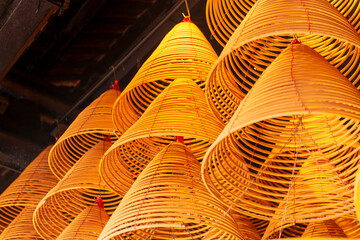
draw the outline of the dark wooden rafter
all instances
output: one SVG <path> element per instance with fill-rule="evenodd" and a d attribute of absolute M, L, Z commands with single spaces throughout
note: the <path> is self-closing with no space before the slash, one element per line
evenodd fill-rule
<path fill-rule="evenodd" d="M 40 1 L 40 5 L 38 0 L 21 0 L 15 7 L 5 23 L 1 26 L 0 31 L 0 53 L 1 58 L 0 65 L 0 81 L 2 80 L 25 50 L 34 40 L 36 36 L 44 27 L 47 23 L 49 19 L 58 9 L 57 7 L 46 1 Z"/>

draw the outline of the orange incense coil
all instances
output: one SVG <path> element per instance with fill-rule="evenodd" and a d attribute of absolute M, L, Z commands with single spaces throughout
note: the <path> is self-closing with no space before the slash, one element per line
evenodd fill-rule
<path fill-rule="evenodd" d="M 290 223 L 284 223 L 280 221 L 270 221 L 268 226 L 267 227 L 265 232 L 262 236 L 262 240 L 274 239 L 287 238 L 294 238 L 301 237 L 305 230 L 307 226 L 307 223 L 298 223 L 294 222 Z"/>
<path fill-rule="evenodd" d="M 8 240 L 29 239 L 29 240 L 33 239 L 42 240 L 42 238 L 38 235 L 33 226 L 32 222 L 32 218 L 35 207 L 29 206 L 23 209 L 17 216 L 4 230 L 0 235 L 0 239 L 3 240 Z"/>
<path fill-rule="evenodd" d="M 291 179 L 293 175 L 297 175 L 297 178 L 293 181 L 299 181 L 301 184 L 304 181 L 311 181 L 315 179 L 311 178 L 302 178 L 301 174 L 311 175 L 310 171 L 319 172 L 323 172 L 326 176 L 323 180 L 324 182 L 328 181 L 332 178 L 325 173 L 325 170 L 331 170 L 331 167 L 325 166 L 320 169 L 312 168 L 307 169 L 306 165 L 313 164 L 314 166 L 321 162 L 325 162 L 321 155 L 315 153 L 307 159 L 303 158 L 303 156 L 307 156 L 308 152 L 292 152 L 282 153 L 283 156 L 288 155 L 285 157 L 277 157 L 277 154 L 273 154 L 274 158 L 270 155 L 271 161 L 265 162 L 263 167 L 259 170 L 263 172 L 262 177 L 258 179 L 259 185 L 258 189 L 263 189 L 264 193 L 263 194 L 273 198 L 283 199 L 283 197 L 289 192 L 289 183 L 294 180 Z M 358 154 L 354 154 L 354 148 L 350 148 L 346 151 L 344 151 L 335 156 L 335 158 L 343 158 L 348 168 L 353 169 L 357 169 L 356 165 L 359 164 L 357 160 L 353 158 L 358 158 Z M 315 182 L 324 177 L 324 176 L 319 175 Z M 355 171 L 348 173 L 354 175 Z M 347 158 L 347 157 L 352 154 L 352 158 Z M 312 161 L 316 155 L 317 159 Z M 358 142 L 353 145 L 358 146 Z M 292 185 L 292 187 L 296 187 L 296 185 Z M 349 162 L 351 166 L 348 166 Z"/>
<path fill-rule="evenodd" d="M 335 223 L 341 228 L 348 237 L 348 238 L 359 239 L 360 239 L 360 225 L 357 220 L 356 216 L 352 215 L 349 215 L 337 218 L 334 219 Z"/>
<path fill-rule="evenodd" d="M 175 136 L 182 136 L 186 145 L 190 147 L 195 156 L 201 161 L 207 149 L 220 133 L 223 128 L 223 124 L 217 120 L 206 104 L 204 93 L 196 83 L 190 79 L 178 78 L 171 83 L 150 105 L 138 121 L 122 135 L 105 154 L 100 164 L 100 174 L 103 180 L 115 191 L 121 194 L 125 194 L 132 184 L 134 180 L 147 164 L 164 146 L 173 141 Z"/>
<path fill-rule="evenodd" d="M 122 239 L 223 239 L 244 239 L 241 232 L 237 227 L 235 220 L 226 212 L 226 208 L 209 194 L 200 178 L 200 164 L 193 154 L 184 144 L 177 142 L 173 142 L 160 151 L 150 163 L 144 169 L 125 196 L 105 227 L 99 238 L 103 240 L 108 239 L 112 239 L 116 236 Z"/>
<path fill-rule="evenodd" d="M 56 185 L 57 180 L 50 170 L 48 164 L 48 156 L 51 146 L 49 146 L 41 152 L 25 169 L 19 176 L 0 196 L 0 233 L 21 211 L 25 206 L 35 207 L 48 191 Z"/>
<path fill-rule="evenodd" d="M 277 227 L 273 231 L 273 235 L 267 235 L 268 229 L 262 239 L 264 240 L 277 239 L 299 240 L 301 239 L 322 240 L 329 239 L 340 240 L 349 238 L 339 225 L 338 226 L 334 220 L 325 220 L 323 221 L 310 222 L 307 226 L 303 224 L 285 224 L 283 227 L 280 222 L 273 222 L 269 224 L 269 227 Z"/>
<path fill-rule="evenodd" d="M 343 231 L 334 221 L 335 220 L 323 220 L 325 221 L 321 221 L 313 222 L 309 223 L 302 236 L 302 238 L 313 238 L 311 239 L 318 238 L 339 238 L 339 239 L 343 238 L 347 238 L 346 234 Z"/>
<path fill-rule="evenodd" d="M 231 212 L 231 216 L 233 217 L 237 224 L 239 229 L 242 233 L 244 237 L 245 240 L 259 240 L 261 239 L 261 235 L 253 224 L 248 217 L 242 214 L 236 213 L 238 212 Z M 265 223 L 265 221 L 261 221 L 264 223 Z"/>
<path fill-rule="evenodd" d="M 269 221 L 262 220 L 262 219 L 253 218 L 249 218 L 251 222 L 256 229 L 257 231 L 260 235 L 261 236 L 263 236 L 269 223 Z"/>
<path fill-rule="evenodd" d="M 207 2 L 206 11 L 207 23 L 213 37 L 224 47 L 229 39 L 236 29 L 240 24 L 256 1 L 257 0 L 208 0 Z M 348 19 L 349 22 L 353 25 L 355 29 L 359 32 L 360 28 L 360 23 L 359 19 L 360 13 L 360 2 L 357 0 L 326 0 L 338 9 L 339 12 Z"/>
<path fill-rule="evenodd" d="M 355 186 L 354 203 L 356 212 L 357 220 L 360 221 L 360 188 L 359 184 L 360 180 L 360 171 L 359 169 L 356 175 Z"/>
<path fill-rule="evenodd" d="M 203 179 L 209 191 L 228 206 L 234 203 L 234 209 L 252 217 L 268 220 L 281 220 L 285 222 L 307 222 L 322 219 L 338 217 L 354 211 L 352 200 L 356 172 L 359 167 L 359 133 L 360 93 L 342 74 L 315 51 L 303 44 L 295 44 L 284 50 L 274 62 L 266 70 L 239 107 L 237 111 L 216 141 L 211 146 L 204 159 L 202 169 Z M 269 202 L 274 204 L 262 206 L 260 200 Z"/>
<path fill-rule="evenodd" d="M 270 193 L 272 198 L 283 196 L 283 199 L 274 199 L 273 201 L 278 203 L 278 206 L 271 218 L 281 222 L 281 226 L 288 222 L 292 224 L 295 222 L 304 222 L 316 220 L 321 218 L 323 219 L 336 218 L 339 213 L 343 215 L 347 212 L 353 214 L 353 206 L 351 201 L 352 187 L 346 185 L 347 180 L 339 181 L 338 179 L 341 173 L 334 173 L 334 167 L 328 165 L 329 159 L 323 159 L 319 153 L 314 153 L 314 157 L 311 157 L 304 162 L 300 168 L 294 175 L 294 179 L 288 179 L 288 176 L 284 177 L 283 182 L 290 182 L 292 185 L 286 187 L 287 193 L 279 191 Z M 282 180 L 276 176 L 274 177 L 277 181 Z M 262 174 L 261 178 L 266 177 Z M 277 188 L 282 190 L 280 186 Z"/>
<path fill-rule="evenodd" d="M 196 25 L 191 22 L 189 18 L 185 18 L 182 22 L 178 24 L 167 34 L 153 53 L 145 62 L 114 104 L 113 122 L 120 133 L 124 133 L 127 129 L 135 123 L 147 108 L 152 101 L 176 78 L 186 78 L 191 79 L 195 82 L 202 88 L 204 88 L 205 82 L 212 65 L 218 57 L 210 44 Z"/>
<path fill-rule="evenodd" d="M 120 94 L 120 90 L 112 89 L 105 92 L 82 111 L 55 144 L 49 155 L 49 164 L 52 171 L 59 180 L 63 177 L 70 168 L 76 163 L 78 159 L 82 157 L 84 153 L 97 143 L 101 141 L 105 137 L 110 135 L 113 142 L 117 137 L 117 131 L 116 131 L 112 121 L 112 108 L 115 101 Z"/>
<path fill-rule="evenodd" d="M 358 68 L 360 51 L 360 39 L 357 33 L 342 15 L 328 1 L 309 0 L 287 1 L 258 0 L 249 12 L 244 20 L 234 33 L 225 47 L 220 56 L 213 66 L 206 84 L 206 91 L 208 103 L 217 116 L 225 122 L 229 120 L 237 108 L 239 104 L 263 72 L 273 61 L 279 55 L 282 50 L 290 45 L 296 35 L 298 40 L 314 49 L 339 70 L 358 88 L 360 84 L 360 68 Z"/>
<path fill-rule="evenodd" d="M 103 228 L 109 219 L 109 216 L 105 210 L 101 206 L 95 205 L 91 205 L 86 208 L 67 226 L 57 239 L 58 240 L 96 240 L 100 234 Z"/>
<path fill-rule="evenodd" d="M 97 197 L 101 196 L 105 206 L 105 210 L 110 214 L 115 210 L 121 199 L 121 197 L 110 190 L 105 183 L 101 181 L 98 170 L 99 162 L 106 150 L 111 146 L 110 142 L 106 140 L 98 143 L 81 157 L 77 163 L 73 166 L 59 183 L 52 189 L 48 193 L 40 202 L 34 213 L 34 226 L 38 233 L 45 239 L 56 239 L 75 217 L 79 215 L 87 206 L 92 205 Z"/>
<path fill-rule="evenodd" d="M 348 238 L 341 228 L 333 221 L 335 220 L 323 220 L 325 221 L 321 221 L 313 222 L 309 223 L 301 237 L 292 238 L 288 238 L 288 240 L 299 240 L 304 239 L 319 240 L 323 240 L 327 239 L 336 240 L 348 239 Z M 273 239 L 277 239 L 279 238 L 275 238 Z"/>

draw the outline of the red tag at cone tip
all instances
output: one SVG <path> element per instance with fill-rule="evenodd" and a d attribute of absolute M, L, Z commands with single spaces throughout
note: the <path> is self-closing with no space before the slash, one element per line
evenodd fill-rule
<path fill-rule="evenodd" d="M 97 205 L 102 208 L 104 208 L 104 204 L 102 198 L 98 197 L 97 196 L 96 201 Z"/>
<path fill-rule="evenodd" d="M 191 21 L 189 16 L 187 16 L 180 22 L 188 22 L 192 23 L 192 21 Z"/>
<path fill-rule="evenodd" d="M 291 43 L 294 44 L 301 44 L 301 41 L 300 40 L 296 38 L 297 39 L 292 40 Z"/>
<path fill-rule="evenodd" d="M 115 90 L 120 90 L 118 80 L 115 80 L 114 87 Z"/>
<path fill-rule="evenodd" d="M 184 144 L 184 137 L 180 136 L 176 136 L 174 140 L 177 142 L 181 142 L 180 143 Z"/>
<path fill-rule="evenodd" d="M 105 140 L 104 141 L 112 142 L 111 141 L 111 136 L 109 135 L 103 139 Z"/>

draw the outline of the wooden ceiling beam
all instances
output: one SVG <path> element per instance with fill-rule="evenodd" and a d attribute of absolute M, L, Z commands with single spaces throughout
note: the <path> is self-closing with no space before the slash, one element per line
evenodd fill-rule
<path fill-rule="evenodd" d="M 46 56 L 36 65 L 43 66 L 46 68 L 50 67 L 62 57 L 64 53 L 71 44 L 79 34 L 88 24 L 108 0 L 95 0 L 97 1 L 89 0 L 85 0 L 79 8 L 77 9 L 75 14 L 71 18 L 64 28 L 62 28 L 60 32 L 57 33 L 57 37 L 51 44 L 47 49 L 45 53 L 42 54 Z"/>
<path fill-rule="evenodd" d="M 59 100 L 50 95 L 49 95 L 44 92 L 39 90 L 34 87 L 31 87 L 26 85 L 20 81 L 14 78 L 10 78 L 8 75 L 1 83 L 2 87 L 3 87 L 12 91 L 24 97 L 24 98 L 34 102 L 38 104 L 45 109 L 56 114 L 60 114 L 64 113 L 69 110 L 70 106 L 66 104 L 65 104 L 63 100 Z"/>
<path fill-rule="evenodd" d="M 14 8 L 10 14 L 8 14 L 8 18 L 0 28 L 0 54 L 1 58 L 0 65 L 0 82 L 6 75 L 28 46 L 32 43 L 36 36 L 44 27 L 47 24 L 48 20 L 59 8 L 45 0 L 22 0 L 16 2 L 18 3 Z"/>

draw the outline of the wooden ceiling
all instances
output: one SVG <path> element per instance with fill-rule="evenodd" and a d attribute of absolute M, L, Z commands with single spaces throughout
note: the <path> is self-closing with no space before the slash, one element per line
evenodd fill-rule
<path fill-rule="evenodd" d="M 71 0 L 55 1 L 37 0 L 16 0 L 0 6 L 0 42 L 23 43 L 18 49 L 5 48 L 5 52 L 0 59 L 0 193 L 22 171 L 43 148 L 55 141 L 81 110 L 110 86 L 116 77 L 120 82 L 121 90 L 125 87 L 137 70 L 168 31 L 182 19 L 182 13 L 186 12 L 184 0 Z M 27 35 L 22 30 L 1 31 L 9 21 L 22 22 L 25 30 L 30 24 L 20 11 L 22 4 L 29 4 L 34 1 L 39 4 L 34 11 L 34 29 Z M 205 18 L 205 1 L 194 0 L 189 2 L 193 22 L 199 26 L 206 36 L 210 37 Z M 219 52 L 221 48 L 212 40 L 213 47 Z M 17 44 L 10 44 L 13 48 Z M 7 67 L 1 69 L 2 65 Z"/>

